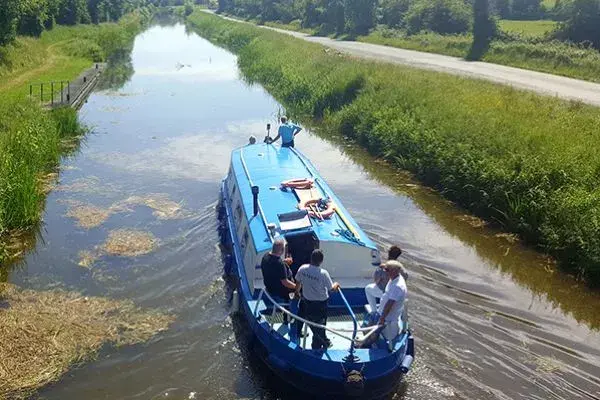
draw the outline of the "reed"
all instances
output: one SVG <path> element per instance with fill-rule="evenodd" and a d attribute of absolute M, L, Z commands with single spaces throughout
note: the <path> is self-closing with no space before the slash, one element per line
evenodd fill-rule
<path fill-rule="evenodd" d="M 494 222 L 558 258 L 564 270 L 586 280 L 593 285 L 600 285 L 600 163 L 598 156 L 600 113 L 597 108 L 537 95 L 486 82 L 438 73 L 350 58 L 328 49 L 274 32 L 196 12 L 187 19 L 192 27 L 205 37 L 237 53 L 239 66 L 248 81 L 260 83 L 298 117 L 317 118 L 326 130 L 351 138 L 369 150 L 374 156 L 388 160 L 399 168 L 409 170 L 447 197 L 481 217 Z"/>

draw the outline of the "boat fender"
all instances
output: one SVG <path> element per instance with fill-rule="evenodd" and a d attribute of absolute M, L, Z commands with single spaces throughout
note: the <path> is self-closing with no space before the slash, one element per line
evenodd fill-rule
<path fill-rule="evenodd" d="M 232 294 L 231 307 L 231 314 L 235 314 L 239 312 L 239 294 L 237 290 L 234 290 Z"/>
<path fill-rule="evenodd" d="M 283 360 L 271 352 L 272 353 L 269 353 L 267 358 L 268 358 L 269 363 L 278 369 L 282 371 L 289 371 L 290 367 L 289 363 Z"/>
<path fill-rule="evenodd" d="M 225 257 L 224 262 L 224 268 L 223 266 L 224 274 L 225 276 L 229 276 L 232 275 L 233 263 L 233 257 L 229 254 L 228 253 Z"/>
<path fill-rule="evenodd" d="M 314 181 L 310 179 L 306 178 L 299 178 L 297 179 L 293 179 L 281 182 L 281 187 L 283 188 L 304 189 L 309 189 L 313 187 Z"/>
<path fill-rule="evenodd" d="M 406 355 L 403 360 L 400 369 L 403 374 L 404 374 L 408 373 L 411 367 L 412 363 L 414 359 L 413 356 L 409 355 Z"/>
<path fill-rule="evenodd" d="M 345 379 L 344 386 L 345 391 L 348 396 L 355 397 L 362 396 L 364 391 L 365 385 L 365 380 L 362 372 L 356 370 L 352 370 L 346 373 Z"/>
<path fill-rule="evenodd" d="M 412 335 L 409 330 L 409 336 L 407 342 L 407 349 L 406 354 L 402 362 L 400 369 L 403 374 L 404 374 L 408 373 L 414 360 L 414 339 Z"/>

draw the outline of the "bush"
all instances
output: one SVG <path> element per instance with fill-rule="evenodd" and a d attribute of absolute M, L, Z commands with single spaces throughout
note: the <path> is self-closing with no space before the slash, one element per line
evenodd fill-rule
<path fill-rule="evenodd" d="M 471 25 L 472 15 L 471 8 L 462 0 L 415 0 L 409 7 L 405 20 L 406 26 L 410 34 L 414 34 L 423 31 L 431 31 L 444 34 L 455 34 L 469 32 Z"/>
<path fill-rule="evenodd" d="M 567 40 L 577 43 L 591 43 L 595 48 L 600 50 L 600 0 L 572 0 L 571 2 L 562 5 L 561 13 L 565 19 L 558 30 L 555 35 L 558 39 Z"/>
<path fill-rule="evenodd" d="M 345 0 L 345 5 L 344 9 L 346 21 L 346 31 L 355 35 L 366 34 L 374 25 L 375 19 L 374 13 L 376 0 Z"/>
<path fill-rule="evenodd" d="M 404 17 L 407 12 L 409 8 L 410 2 L 409 0 L 383 0 L 380 2 L 381 12 L 381 23 L 393 28 L 398 28 L 403 26 Z"/>
<path fill-rule="evenodd" d="M 0 8 L 0 46 L 6 45 L 14 40 L 16 33 L 17 20 L 19 13 L 19 6 L 17 0 L 3 0 L 3 4 Z"/>

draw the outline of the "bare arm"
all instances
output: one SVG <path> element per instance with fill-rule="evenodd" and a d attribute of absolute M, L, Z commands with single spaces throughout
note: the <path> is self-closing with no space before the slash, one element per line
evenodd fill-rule
<path fill-rule="evenodd" d="M 281 279 L 281 281 L 280 281 L 282 285 L 289 289 L 295 290 L 297 287 L 297 285 L 293 282 L 287 279 Z"/>
<path fill-rule="evenodd" d="M 273 143 L 277 141 L 280 137 L 279 132 L 275 138 L 271 138 L 271 139 L 269 143 Z"/>
<path fill-rule="evenodd" d="M 331 291 L 336 291 L 340 289 L 340 284 L 337 282 L 335 282 L 332 284 Z"/>

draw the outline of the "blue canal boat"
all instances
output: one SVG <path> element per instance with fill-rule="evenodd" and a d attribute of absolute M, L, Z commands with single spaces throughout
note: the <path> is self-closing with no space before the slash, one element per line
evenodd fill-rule
<path fill-rule="evenodd" d="M 294 148 L 281 148 L 272 144 L 252 144 L 233 150 L 228 173 L 222 184 L 219 208 L 222 240 L 228 253 L 225 264 L 226 272 L 235 278 L 234 307 L 246 318 L 253 335 L 253 347 L 261 358 L 280 379 L 306 392 L 328 399 L 349 398 L 373 399 L 385 397 L 395 390 L 403 375 L 409 371 L 414 355 L 413 339 L 408 326 L 405 313 L 399 321 L 399 335 L 391 341 L 374 332 L 378 327 L 360 327 L 368 310 L 363 287 L 372 282 L 373 271 L 380 263 L 380 254 L 375 244 L 360 228 L 307 158 Z M 286 250 L 293 260 L 292 270 L 309 261 L 311 251 L 319 247 L 325 255 L 324 267 L 341 286 L 341 291 L 332 293 L 328 307 L 327 335 L 333 344 L 326 350 L 312 350 L 310 345 L 312 332 L 305 325 L 303 337 L 297 338 L 292 324 L 283 323 L 283 314 L 287 313 L 292 321 L 300 318 L 295 312 L 294 301 L 275 299 L 265 291 L 260 265 L 263 255 L 271 250 L 275 238 L 284 238 Z"/>

